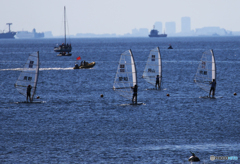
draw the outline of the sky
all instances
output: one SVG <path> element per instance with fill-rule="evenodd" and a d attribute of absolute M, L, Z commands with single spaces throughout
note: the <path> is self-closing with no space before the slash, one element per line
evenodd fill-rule
<path fill-rule="evenodd" d="M 67 22 L 68 29 L 66 34 L 74 35 L 78 33 L 91 33 L 100 34 L 109 33 L 107 34 L 115 33 L 120 35 L 128 33 L 131 33 L 132 29 L 147 28 L 150 30 L 153 28 L 154 23 L 159 21 L 163 23 L 163 30 L 166 22 L 176 21 L 176 28 L 177 32 L 181 32 L 181 17 L 191 17 L 191 29 L 216 26 L 231 31 L 240 31 L 240 0 L 0 0 L 0 30 L 9 31 L 5 23 L 14 23 L 11 27 L 11 31 L 22 31 L 20 30 L 31 31 L 34 27 L 39 32 L 52 31 L 54 36 L 63 35 L 63 15 L 64 6 L 66 6 Z"/>

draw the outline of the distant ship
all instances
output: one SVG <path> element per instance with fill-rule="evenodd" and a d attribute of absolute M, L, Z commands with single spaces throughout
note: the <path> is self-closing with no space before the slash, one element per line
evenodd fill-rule
<path fill-rule="evenodd" d="M 0 39 L 14 39 L 14 37 L 16 34 L 16 32 L 11 32 L 10 27 L 11 24 L 12 26 L 12 23 L 7 23 L 6 25 L 10 26 L 9 27 L 9 32 L 6 33 L 2 32 L 4 33 L 0 33 Z"/>
<path fill-rule="evenodd" d="M 163 33 L 165 34 L 158 34 L 159 31 L 155 29 L 154 30 L 154 26 L 150 33 L 149 37 L 167 37 L 167 34 Z"/>
<path fill-rule="evenodd" d="M 23 31 L 18 31 L 16 35 L 16 38 L 23 39 L 28 39 L 43 38 L 44 37 L 44 33 L 37 33 L 35 28 L 31 31 L 33 32 Z"/>

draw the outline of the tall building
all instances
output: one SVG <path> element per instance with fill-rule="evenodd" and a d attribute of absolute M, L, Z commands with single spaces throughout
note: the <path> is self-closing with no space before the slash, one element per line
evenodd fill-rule
<path fill-rule="evenodd" d="M 158 30 L 159 34 L 162 34 L 162 22 L 155 22 L 155 29 Z"/>
<path fill-rule="evenodd" d="M 190 17 L 182 17 L 181 20 L 181 32 L 183 33 L 187 33 L 191 32 L 191 22 Z"/>
<path fill-rule="evenodd" d="M 134 28 L 136 29 L 132 29 L 132 35 L 137 35 L 138 33 L 138 29 Z"/>
<path fill-rule="evenodd" d="M 166 34 L 175 34 L 176 32 L 176 23 L 174 22 L 166 22 L 165 24 L 166 32 L 165 30 Z"/>

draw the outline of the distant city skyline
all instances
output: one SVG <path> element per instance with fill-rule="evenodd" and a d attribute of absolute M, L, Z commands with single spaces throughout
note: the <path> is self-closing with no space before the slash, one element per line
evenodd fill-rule
<path fill-rule="evenodd" d="M 171 35 L 171 34 L 175 34 L 176 32 L 176 23 L 174 22 L 166 22 L 165 25 L 165 30 L 166 34 Z"/>
<path fill-rule="evenodd" d="M 185 0 L 141 0 L 123 0 L 119 1 L 113 0 L 92 0 L 88 1 L 72 0 L 70 2 L 66 0 L 32 0 L 10 0 L 8 1 L 3 1 L 0 6 L 1 21 L 0 22 L 0 30 L 8 31 L 7 23 L 14 23 L 10 28 L 14 31 L 31 31 L 34 27 L 38 32 L 52 31 L 53 36 L 58 36 L 63 34 L 63 9 L 66 5 L 68 25 L 69 28 L 67 33 L 71 35 L 75 35 L 79 33 L 112 34 L 123 35 L 131 32 L 134 28 L 138 29 L 143 28 L 152 29 L 155 22 L 161 21 L 164 26 L 168 22 L 176 22 L 176 33 L 181 32 L 181 18 L 186 16 L 191 18 L 191 29 L 197 29 L 205 27 L 218 27 L 233 31 L 240 31 L 239 12 L 240 1 L 236 0 L 203 0 L 199 1 Z M 164 27 L 162 31 L 163 34 Z"/>
<path fill-rule="evenodd" d="M 155 22 L 154 27 L 155 25 L 155 29 L 157 29 L 159 33 L 160 34 L 164 33 L 163 32 L 162 28 L 163 30 L 163 27 L 162 22 Z M 164 29 L 165 31 L 165 28 Z"/>

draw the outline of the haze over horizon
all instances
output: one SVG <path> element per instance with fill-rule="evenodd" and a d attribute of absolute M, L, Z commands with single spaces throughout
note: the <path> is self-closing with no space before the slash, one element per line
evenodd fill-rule
<path fill-rule="evenodd" d="M 87 1 L 81 0 L 33 0 L 35 1 L 27 0 L 9 0 L 1 3 L 0 10 L 1 17 L 0 30 L 9 31 L 5 23 L 14 23 L 11 27 L 11 31 L 22 31 L 20 30 L 31 31 L 34 27 L 39 32 L 52 31 L 53 35 L 63 35 L 63 9 L 66 5 L 68 26 L 70 35 L 74 35 L 78 33 L 93 33 L 97 34 L 112 33 L 121 34 L 131 33 L 131 30 L 135 28 L 145 28 L 152 29 L 155 22 L 163 22 L 163 30 L 165 27 L 165 23 L 173 21 L 176 22 L 176 31 L 181 33 L 181 18 L 186 16 L 191 18 L 191 29 L 193 30 L 197 28 L 217 26 L 232 31 L 240 31 L 239 12 L 240 1 L 236 0 L 199 0 L 195 1 L 189 0 L 147 0 L 123 0 L 119 1 L 115 0 L 91 0 Z"/>

